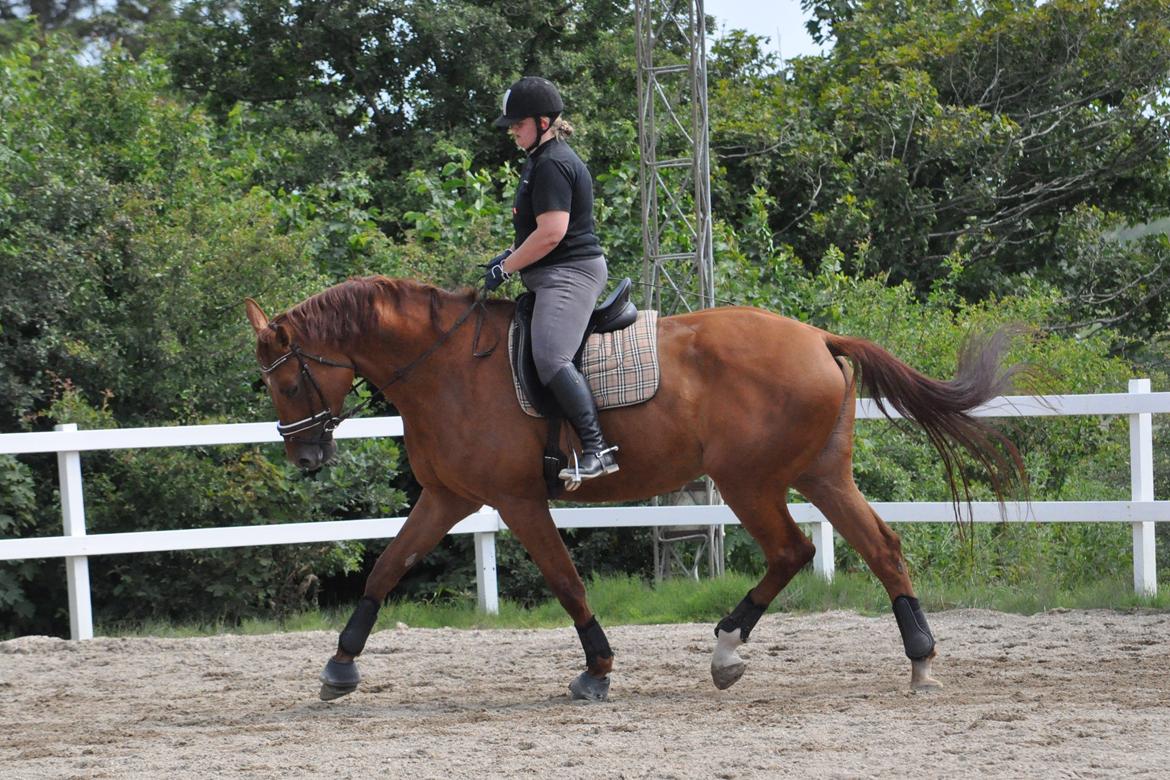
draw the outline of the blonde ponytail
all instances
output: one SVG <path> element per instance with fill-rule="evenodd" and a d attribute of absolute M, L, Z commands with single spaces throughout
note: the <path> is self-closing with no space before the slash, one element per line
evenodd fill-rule
<path fill-rule="evenodd" d="M 555 134 L 555 138 L 561 141 L 565 141 L 570 138 L 574 131 L 572 124 L 559 116 L 553 124 L 552 128 Z"/>

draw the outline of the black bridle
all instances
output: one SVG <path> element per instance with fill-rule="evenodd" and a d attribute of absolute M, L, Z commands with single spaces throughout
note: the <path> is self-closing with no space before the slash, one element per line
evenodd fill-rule
<path fill-rule="evenodd" d="M 305 431 L 320 427 L 320 434 L 313 443 L 322 443 L 329 440 L 334 429 L 345 419 L 362 407 L 355 407 L 339 416 L 333 415 L 323 393 L 309 368 L 309 361 L 329 366 L 345 368 L 357 371 L 356 366 L 331 360 L 322 356 L 304 352 L 296 344 L 291 344 L 288 351 L 266 366 L 260 366 L 262 375 L 268 375 L 289 360 L 295 357 L 299 364 L 301 376 L 307 379 L 309 385 L 316 394 L 322 408 L 318 412 L 300 420 L 287 424 L 277 422 L 277 433 L 287 439 Z M 350 392 L 357 388 L 356 384 Z"/>
<path fill-rule="evenodd" d="M 321 410 L 303 419 L 286 424 L 277 421 L 277 433 L 285 439 L 296 438 L 296 434 L 320 428 L 318 436 L 308 442 L 320 445 L 331 440 L 333 431 L 345 420 L 368 407 L 379 394 L 391 385 L 405 378 L 415 367 L 434 353 L 466 322 L 473 312 L 479 311 L 472 346 L 473 357 L 482 358 L 493 354 L 498 342 L 482 352 L 477 349 L 486 311 L 482 297 L 478 297 L 460 316 L 450 328 L 440 334 L 436 341 L 426 350 L 404 366 L 395 370 L 388 381 L 376 387 L 369 397 L 337 415 L 331 412 L 329 404 L 309 367 L 309 362 L 316 362 L 322 365 L 353 370 L 357 378 L 357 365 L 335 361 L 316 354 L 305 352 L 297 344 L 290 344 L 288 351 L 274 360 L 271 364 L 259 367 L 262 375 L 267 376 L 284 363 L 294 358 L 298 361 L 301 376 L 305 377 L 320 402 Z M 348 394 L 355 394 L 363 386 L 374 386 L 364 377 L 358 377 Z"/>

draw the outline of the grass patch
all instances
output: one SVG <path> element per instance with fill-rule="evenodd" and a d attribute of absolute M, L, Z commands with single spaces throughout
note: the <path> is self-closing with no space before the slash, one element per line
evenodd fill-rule
<path fill-rule="evenodd" d="M 924 608 L 934 611 L 957 608 L 983 608 L 1018 614 L 1032 614 L 1052 609 L 1104 609 L 1125 610 L 1141 608 L 1170 609 L 1170 596 L 1166 582 L 1162 584 L 1158 595 L 1152 598 L 1137 596 L 1133 590 L 1132 581 L 1125 577 L 1107 578 L 1070 587 L 1061 585 L 1049 577 L 1039 574 L 1030 581 L 1021 583 L 968 583 L 948 581 L 933 581 L 929 578 L 919 578 L 915 585 Z"/>
<path fill-rule="evenodd" d="M 603 625 L 681 623 L 692 622 L 717 623 L 756 584 L 756 577 L 731 572 L 721 578 L 698 581 L 671 579 L 656 586 L 628 576 L 597 578 L 588 583 L 589 601 Z M 1011 584 L 939 581 L 918 577 L 916 591 L 927 613 L 956 608 L 982 608 L 1029 615 L 1051 609 L 1170 609 L 1170 586 L 1151 599 L 1136 596 L 1127 578 L 1108 578 L 1073 588 L 1062 588 L 1041 573 L 1031 582 Z M 399 622 L 411 627 L 448 627 L 468 629 L 564 627 L 569 620 L 559 604 L 551 599 L 528 609 L 512 601 L 502 600 L 498 616 L 479 612 L 473 599 L 454 599 L 440 603 L 390 602 L 381 610 L 375 630 L 394 628 Z M 889 599 L 873 575 L 848 572 L 838 573 L 830 583 L 808 571 L 799 573 L 769 608 L 769 612 L 809 613 L 845 609 L 865 614 L 889 613 Z M 151 636 L 180 638 L 227 633 L 249 635 L 311 630 L 340 631 L 349 616 L 349 609 L 303 612 L 280 619 L 250 619 L 237 624 L 218 622 L 178 625 L 154 621 L 133 625 L 99 626 L 98 634 L 109 636 Z"/>

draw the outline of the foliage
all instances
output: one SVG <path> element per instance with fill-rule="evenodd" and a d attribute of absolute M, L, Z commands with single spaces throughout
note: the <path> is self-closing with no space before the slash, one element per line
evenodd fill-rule
<path fill-rule="evenodd" d="M 7 430 L 52 396 L 54 375 L 66 378 L 93 404 L 106 397 L 119 419 L 186 422 L 202 415 L 241 411 L 238 399 L 247 377 L 249 334 L 239 326 L 240 301 L 247 294 L 291 298 L 295 290 L 318 284 L 310 254 L 312 232 L 280 231 L 277 201 L 263 190 L 241 190 L 234 179 L 239 158 L 219 161 L 216 132 L 206 119 L 166 95 L 166 71 L 155 62 L 136 63 L 112 51 L 97 67 L 78 66 L 70 49 L 26 44 L 0 60 L 0 150 L 9 162 L 0 168 L 0 263 L 7 283 L 0 291 L 0 420 Z"/>
<path fill-rule="evenodd" d="M 340 452 L 337 461 L 310 478 L 287 465 L 277 447 L 229 447 L 186 449 L 126 450 L 89 454 L 82 460 L 89 533 L 106 533 L 249 525 L 398 515 L 406 497 L 387 479 L 400 455 L 394 440 L 373 439 L 354 442 Z M 91 589 L 96 619 L 105 621 L 198 618 L 231 622 L 249 616 L 289 613 L 315 604 L 322 579 L 355 571 L 363 562 L 364 543 L 342 543 L 236 548 L 96 557 L 90 560 Z M 108 409 L 93 409 L 74 390 L 67 390 L 47 412 L 55 419 L 77 422 L 84 428 L 118 428 Z M 59 534 L 59 519 L 51 516 L 24 525 L 30 535 Z M 58 614 L 20 615 L 40 630 L 60 630 L 54 624 Z M 25 579 L 37 584 L 60 574 L 39 571 Z M 16 594 L 33 601 L 33 587 L 19 588 Z M 64 602 L 59 586 L 54 588 L 59 604 Z M 27 490 L 15 495 L 27 501 Z"/>
<path fill-rule="evenodd" d="M 39 0 L 27 2 L 0 0 L 0 50 L 6 42 L 14 42 L 33 35 L 36 30 L 65 31 L 96 46 L 117 41 L 128 50 L 138 54 L 144 50 L 153 29 L 174 16 L 175 0 L 53 0 Z"/>
<path fill-rule="evenodd" d="M 401 264 L 410 276 L 448 287 L 477 283 L 478 265 L 512 243 L 510 203 L 514 195 L 517 173 L 509 164 L 492 171 L 484 168 L 474 169 L 470 152 L 447 144 L 442 148 L 448 158 L 437 171 L 416 168 L 408 174 L 417 208 L 403 211 L 402 217 L 412 226 L 407 230 L 410 240 L 398 248 L 403 259 Z"/>
<path fill-rule="evenodd" d="M 30 468 L 12 457 L 0 455 L 0 538 L 23 538 L 35 525 L 36 508 L 35 484 Z M 34 580 L 37 566 L 33 560 L 0 562 L 0 635 L 9 635 L 32 619 L 36 609 L 34 593 L 27 590 L 27 585 Z"/>
<path fill-rule="evenodd" d="M 1065 293 L 1069 329 L 1107 324 L 1133 336 L 1132 351 L 1164 330 L 1163 290 L 1168 274 L 1164 241 L 1125 249 L 1108 240 L 1117 230 L 1165 215 L 1170 172 L 1170 113 L 1166 101 L 1170 66 L 1170 3 L 1160 0 L 968 3 L 961 0 L 920 0 L 902 3 L 835 0 L 805 3 L 822 35 L 837 42 L 828 57 L 799 59 L 781 71 L 769 71 L 758 53 L 711 85 L 712 141 L 724 167 L 713 188 L 716 213 L 733 214 L 743 195 L 758 187 L 770 196 L 769 223 L 777 245 L 788 245 L 810 271 L 834 249 L 850 274 L 888 273 L 892 282 L 910 281 L 919 295 L 950 274 L 955 256 L 964 260 L 957 287 L 970 300 L 1011 293 L 1026 278 L 1044 278 Z"/>
<path fill-rule="evenodd" d="M 280 0 L 200 0 L 186 5 L 166 36 L 168 57 L 179 85 L 205 98 L 212 111 L 220 115 L 242 100 L 258 107 L 272 127 L 323 130 L 348 146 L 343 156 L 376 164 L 383 173 L 381 200 L 389 207 L 404 191 L 396 176 L 413 168 L 429 168 L 436 160 L 437 143 L 445 140 L 463 148 L 480 150 L 478 159 L 493 168 L 515 154 L 507 137 L 490 126 L 504 89 L 520 74 L 540 73 L 560 84 L 572 117 L 589 117 L 596 109 L 622 99 L 633 117 L 632 14 L 624 5 L 606 0 L 588 0 L 554 8 L 534 0 L 504 4 L 467 0 L 299 2 Z M 465 45 L 467 41 L 494 42 L 487 45 Z"/>

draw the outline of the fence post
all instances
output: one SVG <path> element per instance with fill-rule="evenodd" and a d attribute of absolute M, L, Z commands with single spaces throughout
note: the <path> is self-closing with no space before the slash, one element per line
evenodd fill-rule
<path fill-rule="evenodd" d="M 499 601 L 496 556 L 496 532 L 475 532 L 474 538 L 476 565 L 477 599 L 479 609 L 490 614 L 499 614 Z M 484 510 L 494 515 L 492 510 Z"/>
<path fill-rule="evenodd" d="M 1129 414 L 1131 478 L 1131 497 L 1133 501 L 1154 501 L 1152 422 L 1152 413 Z M 1155 524 L 1151 522 L 1134 522 L 1132 529 L 1134 590 L 1138 595 L 1155 596 L 1157 591 L 1155 544 Z M 1148 393 L 1152 391 L 1149 378 L 1129 379 L 1128 392 L 1133 393 Z"/>
<path fill-rule="evenodd" d="M 84 536 L 86 532 L 80 456 L 78 451 L 58 452 L 59 484 L 62 508 L 64 536 Z M 93 628 L 88 560 L 85 556 L 65 557 L 68 593 L 71 639 L 76 640 L 93 638 Z M 56 424 L 54 431 L 77 431 L 77 424 Z"/>
<path fill-rule="evenodd" d="M 814 571 L 825 579 L 832 581 L 835 569 L 834 534 L 832 526 L 826 519 L 812 524 L 812 541 L 816 548 L 813 563 Z"/>

